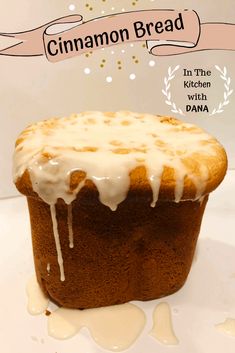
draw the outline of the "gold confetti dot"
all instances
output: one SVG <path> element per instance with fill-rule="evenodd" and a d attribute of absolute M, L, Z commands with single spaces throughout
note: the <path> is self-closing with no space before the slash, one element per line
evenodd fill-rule
<path fill-rule="evenodd" d="M 119 60 L 117 61 L 118 69 L 119 70 L 123 69 L 122 68 L 121 64 L 122 66 L 122 64 L 121 60 Z"/>
<path fill-rule="evenodd" d="M 89 11 L 92 11 L 93 9 L 93 7 L 88 3 L 86 3 L 85 6 Z"/>
<path fill-rule="evenodd" d="M 132 58 L 135 64 L 138 64 L 139 62 L 139 61 L 136 56 L 132 56 Z"/>
<path fill-rule="evenodd" d="M 106 61 L 105 59 L 102 59 L 100 66 L 102 68 L 104 68 Z"/>

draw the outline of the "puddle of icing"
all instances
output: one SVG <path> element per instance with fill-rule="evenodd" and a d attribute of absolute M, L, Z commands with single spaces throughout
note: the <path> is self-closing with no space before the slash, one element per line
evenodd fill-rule
<path fill-rule="evenodd" d="M 27 308 L 30 314 L 33 315 L 37 315 L 41 314 L 47 309 L 49 302 L 48 298 L 45 296 L 40 287 L 35 276 L 32 276 L 28 282 L 27 285 L 26 290 L 28 298 L 28 303 Z"/>
<path fill-rule="evenodd" d="M 51 314 L 48 320 L 48 334 L 54 338 L 63 340 L 66 339 L 73 337 L 76 333 L 78 333 L 82 326 L 80 323 L 80 315 L 82 318 L 82 311 L 78 310 L 60 308 L 51 313 Z"/>
<path fill-rule="evenodd" d="M 94 340 L 98 345 L 105 349 L 113 351 L 122 351 L 130 347 L 136 340 L 143 330 L 146 322 L 145 312 L 134 304 L 127 303 L 125 304 L 85 310 L 58 308 L 48 316 L 48 334 L 57 339 L 63 340 L 71 338 L 79 332 L 82 327 L 86 327 Z M 30 314 L 35 315 L 44 313 L 49 305 L 49 300 L 46 298 L 37 282 L 36 278 L 34 275 L 29 281 L 27 285 L 28 305 L 28 310 Z"/>
<path fill-rule="evenodd" d="M 146 320 L 144 312 L 134 304 L 125 303 L 126 304 L 87 310 L 77 310 L 61 308 L 58 309 L 49 316 L 48 321 L 48 332 L 50 336 L 59 339 L 67 339 L 78 333 L 82 327 L 87 327 L 92 337 L 102 348 L 114 351 L 122 351 L 130 347 L 136 340 L 144 328 Z"/>
<path fill-rule="evenodd" d="M 231 336 L 235 337 L 235 319 L 231 318 L 227 318 L 224 322 L 215 325 L 215 326 L 217 330 L 230 336 Z"/>
<path fill-rule="evenodd" d="M 152 336 L 160 342 L 166 345 L 177 345 L 179 342 L 174 332 L 172 323 L 171 312 L 169 305 L 166 303 L 161 303 L 156 306 L 156 307 L 153 314 L 153 327 L 151 331 L 150 330 L 150 335 Z"/>

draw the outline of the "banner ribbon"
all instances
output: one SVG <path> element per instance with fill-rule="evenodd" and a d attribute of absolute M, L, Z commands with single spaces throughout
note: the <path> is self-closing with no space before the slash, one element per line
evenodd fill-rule
<path fill-rule="evenodd" d="M 17 56 L 41 56 L 46 55 L 47 59 L 52 62 L 56 62 L 86 53 L 86 52 L 111 46 L 131 42 L 146 41 L 148 51 L 153 55 L 158 56 L 163 56 L 174 55 L 206 50 L 235 50 L 235 24 L 225 23 L 207 23 L 201 24 L 198 14 L 192 10 L 142 10 L 106 16 L 83 22 L 83 17 L 80 15 L 71 15 L 57 19 L 33 30 L 16 33 L 0 33 L 0 36 L 12 38 L 19 42 L 0 50 L 0 55 Z"/>

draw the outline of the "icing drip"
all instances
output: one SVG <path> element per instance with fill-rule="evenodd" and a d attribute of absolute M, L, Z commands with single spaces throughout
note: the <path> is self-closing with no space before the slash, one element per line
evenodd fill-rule
<path fill-rule="evenodd" d="M 49 301 L 47 297 L 45 296 L 40 287 L 35 276 L 32 276 L 28 282 L 26 288 L 26 290 L 28 298 L 28 303 L 27 308 L 30 314 L 33 315 L 37 315 L 41 314 L 47 309 Z"/>
<path fill-rule="evenodd" d="M 47 266 L 47 271 L 49 277 L 50 274 L 50 263 L 48 263 Z"/>
<path fill-rule="evenodd" d="M 72 204 L 71 204 L 69 205 L 68 206 L 68 223 L 69 239 L 69 246 L 70 248 L 74 248 L 73 230 L 72 220 L 73 222 L 72 213 Z"/>
<path fill-rule="evenodd" d="M 57 254 L 57 258 L 60 270 L 60 279 L 61 281 L 65 281 L 64 269 L 63 262 L 62 252 L 61 247 L 59 235 L 58 228 L 57 220 L 56 215 L 56 209 L 55 205 L 50 205 L 51 215 L 53 226 L 53 230 L 55 242 Z"/>
<path fill-rule="evenodd" d="M 116 211 L 118 204 L 125 200 L 130 183 L 129 175 L 124 174 L 124 169 L 119 171 L 116 170 L 110 171 L 110 165 L 109 170 L 105 171 L 105 177 L 102 172 L 95 176 L 91 176 L 91 179 L 96 186 L 99 191 L 99 198 L 101 203 L 109 207 L 112 211 Z"/>
<path fill-rule="evenodd" d="M 216 325 L 215 324 L 216 329 L 223 333 L 224 333 L 230 336 L 234 336 L 235 338 L 235 319 L 229 318 L 228 317 L 225 321 Z"/>
<path fill-rule="evenodd" d="M 176 175 L 176 179 L 175 194 L 175 202 L 178 203 L 179 203 L 183 195 L 184 189 L 184 181 L 186 174 L 184 171 L 184 169 L 182 170 L 177 170 L 177 173 L 175 170 Z"/>
<path fill-rule="evenodd" d="M 205 196 L 203 196 L 199 198 L 198 201 L 200 203 L 200 207 L 202 205 L 205 198 Z"/>
<path fill-rule="evenodd" d="M 159 193 L 161 184 L 161 178 L 163 171 L 163 167 L 161 168 L 158 169 L 160 170 L 153 172 L 155 171 L 151 171 L 151 175 L 149 177 L 149 182 L 152 189 L 153 195 L 153 200 L 151 204 L 151 207 L 155 207 L 158 200 Z"/>
<path fill-rule="evenodd" d="M 153 323 L 154 321 L 153 327 L 150 333 L 150 335 L 157 339 L 160 342 L 166 345 L 177 345 L 179 342 L 174 332 L 172 324 L 171 313 L 169 305 L 166 303 L 161 303 L 156 306 L 156 307 L 153 314 Z"/>
<path fill-rule="evenodd" d="M 121 351 L 130 347 L 138 337 L 144 328 L 146 320 L 144 312 L 134 304 L 125 303 L 125 304 L 94 309 L 83 310 L 79 310 L 60 308 L 53 312 L 48 318 L 48 332 L 50 336 L 59 339 L 68 339 L 78 333 L 82 327 L 87 327 L 89 330 L 91 335 L 98 345 L 105 349 L 115 351 Z"/>

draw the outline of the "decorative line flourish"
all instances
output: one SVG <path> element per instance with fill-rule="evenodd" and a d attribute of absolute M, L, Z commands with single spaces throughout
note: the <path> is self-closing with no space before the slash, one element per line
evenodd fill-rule
<path fill-rule="evenodd" d="M 184 116 L 185 115 L 181 109 L 177 107 L 174 101 L 172 101 L 172 95 L 170 89 L 171 85 L 170 81 L 174 79 L 175 77 L 176 72 L 179 70 L 180 66 L 181 65 L 177 65 L 172 71 L 171 65 L 168 69 L 168 76 L 164 77 L 164 84 L 165 88 L 163 89 L 162 90 L 163 95 L 167 98 L 165 101 L 166 104 L 172 107 L 171 112 L 176 113 L 177 113 Z"/>
<path fill-rule="evenodd" d="M 231 79 L 228 75 L 228 72 L 226 67 L 223 68 L 223 70 L 217 65 L 215 65 L 215 68 L 219 71 L 221 75 L 220 76 L 223 81 L 225 81 L 224 84 L 224 89 L 225 87 L 224 94 L 224 98 L 223 102 L 220 102 L 218 107 L 213 109 L 212 114 L 211 112 L 210 116 L 224 112 L 224 107 L 228 105 L 229 103 L 229 96 L 231 96 L 233 92 L 233 89 L 230 89 Z"/>

